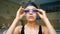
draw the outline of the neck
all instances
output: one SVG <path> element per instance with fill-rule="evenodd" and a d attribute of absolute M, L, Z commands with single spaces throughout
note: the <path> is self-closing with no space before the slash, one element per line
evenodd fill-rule
<path fill-rule="evenodd" d="M 30 27 L 35 27 L 37 25 L 36 22 L 37 21 L 27 21 L 27 26 Z"/>

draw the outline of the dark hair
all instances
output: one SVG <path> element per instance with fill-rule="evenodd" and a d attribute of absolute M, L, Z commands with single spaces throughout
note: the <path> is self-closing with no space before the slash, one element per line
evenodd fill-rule
<path fill-rule="evenodd" d="M 29 6 L 33 6 L 37 8 L 38 8 L 36 4 L 33 2 L 28 2 L 25 7 Z"/>

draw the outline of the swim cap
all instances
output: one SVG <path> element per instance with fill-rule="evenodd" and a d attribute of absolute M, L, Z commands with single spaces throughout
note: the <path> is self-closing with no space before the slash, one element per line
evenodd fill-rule
<path fill-rule="evenodd" d="M 33 6 L 37 8 L 38 8 L 36 4 L 33 2 L 28 2 L 26 6 L 26 7 L 29 6 Z"/>

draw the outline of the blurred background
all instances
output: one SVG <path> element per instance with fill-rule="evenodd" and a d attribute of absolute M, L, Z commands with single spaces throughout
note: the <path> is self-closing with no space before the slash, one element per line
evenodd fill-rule
<path fill-rule="evenodd" d="M 6 33 L 5 32 L 9 27 L 12 23 L 16 15 L 16 13 L 19 7 L 21 6 L 25 7 L 26 3 L 29 1 L 35 2 L 38 6 L 40 8 L 46 11 L 47 15 L 48 18 L 53 26 L 56 30 L 58 34 L 60 34 L 60 0 L 0 0 L 0 34 Z M 24 25 L 26 23 L 26 19 L 25 18 L 21 18 L 23 19 L 16 25 Z M 37 23 L 41 25 L 46 25 L 43 23 L 44 22 L 40 20 L 38 15 L 37 22 Z M 22 22 L 22 23 L 21 24 L 21 22 Z"/>

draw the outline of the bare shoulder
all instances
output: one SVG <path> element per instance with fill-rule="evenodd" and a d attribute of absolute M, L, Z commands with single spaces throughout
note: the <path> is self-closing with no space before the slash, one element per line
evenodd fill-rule
<path fill-rule="evenodd" d="M 20 31 L 21 31 L 22 27 L 22 25 L 20 25 L 15 28 Z"/>
<path fill-rule="evenodd" d="M 45 26 L 42 26 L 42 29 L 49 29 Z"/>
<path fill-rule="evenodd" d="M 23 25 L 20 25 L 16 27 L 13 33 L 14 34 L 19 34 L 21 32 L 22 26 Z"/>
<path fill-rule="evenodd" d="M 42 26 L 42 32 L 48 34 L 49 34 L 48 28 L 46 26 Z"/>

